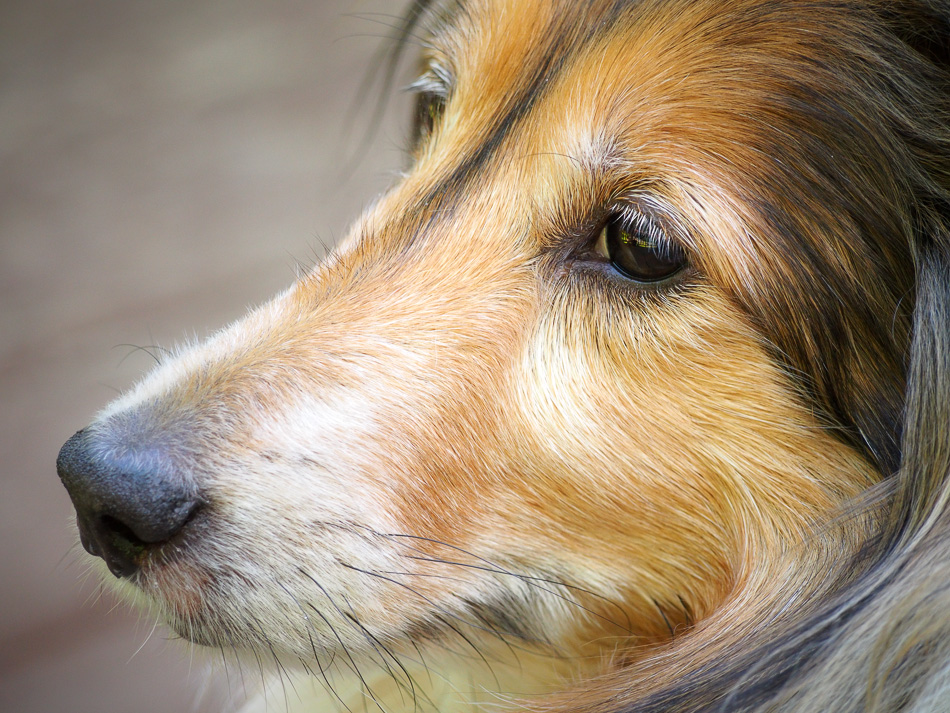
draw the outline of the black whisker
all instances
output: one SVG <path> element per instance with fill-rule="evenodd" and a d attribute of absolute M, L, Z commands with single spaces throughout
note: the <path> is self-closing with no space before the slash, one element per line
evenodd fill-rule
<path fill-rule="evenodd" d="M 376 646 L 382 649 L 402 672 L 405 677 L 409 687 L 407 691 L 412 697 L 414 710 L 418 710 L 418 700 L 420 695 L 429 703 L 435 707 L 434 701 L 417 688 L 414 680 L 412 676 L 395 654 L 363 625 L 353 613 L 353 609 L 348 600 L 344 596 L 344 600 L 351 612 L 345 615 L 374 642 Z M 390 674 L 401 688 L 405 686 L 388 665 L 386 667 Z"/>
<path fill-rule="evenodd" d="M 607 597 L 578 586 L 569 584 L 559 580 L 517 573 L 509 570 L 494 562 L 454 545 L 441 541 L 421 536 L 401 533 L 375 533 L 380 536 L 389 538 L 398 539 L 404 538 L 428 542 L 449 548 L 464 554 L 484 563 L 484 566 L 448 560 L 443 560 L 426 555 L 422 557 L 409 556 L 416 559 L 425 560 L 486 571 L 518 578 L 531 586 L 534 586 L 588 612 L 592 615 L 620 628 L 627 633 L 632 634 L 632 623 L 625 609 Z M 590 596 L 614 607 L 623 615 L 627 623 L 626 627 L 611 619 L 589 609 L 578 602 L 559 593 L 537 585 L 538 582 L 560 586 Z M 419 550 L 406 544 L 410 549 Z"/>
<path fill-rule="evenodd" d="M 307 606 L 311 608 L 324 622 L 333 634 L 340 645 L 342 651 L 349 661 L 354 674 L 358 677 L 363 687 L 369 695 L 369 696 L 382 713 L 386 713 L 373 690 L 367 683 L 354 659 L 336 629 L 330 622 L 324 614 L 312 604 L 308 602 Z M 305 571 L 298 568 L 298 572 L 306 577 L 317 586 L 335 608 L 337 606 L 330 597 L 325 588 L 314 578 Z"/>
<path fill-rule="evenodd" d="M 263 660 L 257 646 L 250 646 L 249 649 L 254 656 L 257 662 L 261 681 L 262 690 L 266 690 L 267 679 Z M 259 631 L 263 643 L 269 646 L 269 641 L 257 620 L 252 618 L 253 621 L 258 624 Z"/>
<path fill-rule="evenodd" d="M 352 608 L 344 597 L 350 612 L 343 611 L 322 585 L 317 585 L 340 616 L 354 624 L 356 628 L 380 657 L 380 667 L 384 668 L 402 690 L 406 690 L 406 684 L 399 679 L 387 662 L 383 652 L 379 647 L 383 649 L 403 671 L 407 678 L 409 687 L 413 686 L 411 677 L 388 648 L 387 648 L 361 624 L 352 612 Z M 412 690 L 413 700 L 416 700 L 415 692 Z"/>
<path fill-rule="evenodd" d="M 238 652 L 238 648 L 233 639 L 230 631 L 226 628 L 222 627 L 220 632 L 220 637 L 226 640 L 229 648 L 234 654 L 237 667 L 240 676 L 242 689 L 246 699 L 247 695 L 247 686 L 244 673 L 244 666 Z M 223 644 L 221 647 L 222 657 L 224 661 L 225 668 L 227 671 L 227 665 L 226 652 Z"/>
<path fill-rule="evenodd" d="M 503 639 L 499 632 L 479 626 L 453 613 L 446 610 L 427 597 L 410 586 L 388 577 L 352 566 L 345 563 L 340 563 L 345 567 L 361 573 L 379 578 L 406 589 L 414 594 L 430 605 L 439 613 L 435 616 L 445 627 L 451 630 L 469 645 L 472 649 L 485 664 L 500 688 L 500 684 L 489 661 L 473 642 L 455 626 L 443 617 L 448 617 L 457 620 L 470 627 L 491 633 L 496 636 Z"/>
<path fill-rule="evenodd" d="M 651 599 L 659 612 L 669 631 L 672 640 L 675 638 L 675 630 L 667 616 L 665 612 L 656 599 Z"/>
<path fill-rule="evenodd" d="M 682 605 L 685 617 L 685 622 L 687 627 L 692 627 L 695 622 L 694 615 L 692 609 L 689 604 L 685 601 L 681 595 L 677 595 L 679 601 Z"/>
<path fill-rule="evenodd" d="M 295 595 L 281 582 L 275 582 L 291 597 L 300 610 L 307 624 L 307 636 L 314 656 L 314 660 L 328 691 L 332 694 L 349 713 L 352 713 L 346 703 L 339 695 L 331 683 L 327 674 L 327 670 L 333 663 L 335 656 L 329 661 L 326 668 L 322 665 L 311 631 L 315 631 L 304 608 Z M 309 668 L 302 660 L 301 662 L 309 672 Z"/>
<path fill-rule="evenodd" d="M 157 365 L 160 365 L 162 362 L 161 358 L 155 354 L 152 350 L 164 352 L 166 355 L 170 355 L 171 351 L 158 345 L 137 345 L 129 343 L 114 344 L 114 348 L 126 347 L 131 350 L 119 361 L 119 368 L 129 357 L 138 352 L 144 352 L 154 360 Z"/>
<path fill-rule="evenodd" d="M 431 0 L 414 0 L 409 10 L 390 34 L 390 42 L 376 53 L 371 64 L 371 70 L 367 72 L 356 93 L 356 99 L 348 113 L 347 125 L 351 126 L 370 88 L 379 80 L 384 88 L 388 89 L 392 86 L 398 67 L 410 40 L 415 39 L 414 33 L 427 10 Z M 349 167 L 340 180 L 345 181 L 351 176 L 368 151 L 372 138 L 376 133 L 386 109 L 386 102 L 380 97 L 370 115 L 368 123 L 358 149 L 344 164 Z M 390 92 L 382 92 L 381 97 L 388 96 Z"/>

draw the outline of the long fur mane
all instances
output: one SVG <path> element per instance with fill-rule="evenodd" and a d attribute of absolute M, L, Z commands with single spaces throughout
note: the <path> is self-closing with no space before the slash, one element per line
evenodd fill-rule
<path fill-rule="evenodd" d="M 800 273 L 783 275 L 794 287 L 768 286 L 774 293 L 745 296 L 745 306 L 755 323 L 769 335 L 774 356 L 788 367 L 805 397 L 836 431 L 875 462 L 884 478 L 829 525 L 828 538 L 859 535 L 858 557 L 815 557 L 810 582 L 760 604 L 742 629 L 717 642 L 723 632 L 699 627 L 632 667 L 623 667 L 546 702 L 544 709 L 635 713 L 681 711 L 941 711 L 950 697 L 950 419 L 950 2 L 926 0 L 911 2 L 834 3 L 850 23 L 825 29 L 837 42 L 837 58 L 815 58 L 814 77 L 794 77 L 799 96 L 777 95 L 787 110 L 817 117 L 828 135 L 792 137 L 785 171 L 809 175 L 817 195 L 834 194 L 847 209 L 850 248 L 861 242 L 874 252 L 877 274 L 867 274 L 852 293 L 831 274 L 815 274 L 813 265 L 793 265 Z M 769 234 L 791 242 L 804 226 L 787 206 L 766 206 Z M 438 2 L 415 0 L 397 34 L 393 58 Z M 832 149 L 864 161 L 860 164 L 837 163 L 831 173 L 807 164 L 808 153 Z M 840 307 L 818 314 L 788 302 L 816 288 L 828 292 L 814 301 Z M 780 194 L 782 170 L 768 190 Z M 804 322 L 785 321 L 788 314 L 805 314 Z M 828 79 L 836 88 L 820 87 Z"/>

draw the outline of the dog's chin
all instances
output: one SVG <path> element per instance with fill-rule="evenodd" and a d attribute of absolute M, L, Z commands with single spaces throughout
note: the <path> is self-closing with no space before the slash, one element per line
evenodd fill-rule
<path fill-rule="evenodd" d="M 213 635 L 211 628 L 203 626 L 192 620 L 186 621 L 182 619 L 174 618 L 166 620 L 167 626 L 182 640 L 195 645 L 210 648 L 230 648 L 234 646 L 230 641 L 224 641 L 225 637 Z"/>
<path fill-rule="evenodd" d="M 337 645 L 325 634 L 319 636 L 315 633 L 297 632 L 293 628 L 274 634 L 263 630 L 260 622 L 250 616 L 247 621 L 233 620 L 226 621 L 211 611 L 196 611 L 186 618 L 167 614 L 158 616 L 176 637 L 187 643 L 206 649 L 220 651 L 259 666 L 261 658 L 289 670 L 307 662 L 332 662 L 342 656 L 353 657 L 357 660 L 365 659 L 366 653 L 359 645 Z"/>
<path fill-rule="evenodd" d="M 266 651 L 271 658 L 275 656 L 290 662 L 300 659 L 300 653 L 290 651 L 262 637 L 249 636 L 254 630 L 243 627 L 231 627 L 225 628 L 221 622 L 209 621 L 205 616 L 197 616 L 192 618 L 166 617 L 163 622 L 182 641 L 204 648 L 230 652 L 240 656 L 244 654 L 252 656 L 257 652 Z M 320 656 L 330 656 L 333 652 L 317 651 Z"/>
<path fill-rule="evenodd" d="M 226 636 L 215 635 L 216 631 L 225 632 L 224 622 L 220 622 L 214 613 L 217 608 L 207 595 L 213 579 L 180 551 L 173 558 L 150 554 L 142 558 L 138 570 L 126 576 L 117 576 L 104 561 L 98 560 L 97 568 L 105 587 L 114 591 L 119 597 L 127 600 L 137 609 L 160 619 L 184 640 L 206 646 L 230 646 Z"/>
<path fill-rule="evenodd" d="M 216 607 L 212 604 L 203 604 L 181 597 L 180 592 L 173 590 L 157 593 L 155 585 L 146 580 L 138 583 L 126 585 L 136 590 L 135 598 L 140 609 L 145 608 L 158 618 L 181 640 L 198 646 L 235 652 L 269 650 L 272 655 L 283 653 L 283 647 L 265 637 L 260 630 L 260 625 L 250 621 L 225 620 L 220 614 L 222 607 Z"/>

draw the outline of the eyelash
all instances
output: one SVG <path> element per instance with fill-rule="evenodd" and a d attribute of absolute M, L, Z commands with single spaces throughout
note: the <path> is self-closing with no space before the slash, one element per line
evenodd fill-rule
<path fill-rule="evenodd" d="M 604 235 L 608 224 L 614 221 L 621 222 L 628 231 L 643 235 L 660 249 L 668 257 L 674 250 L 673 245 L 666 233 L 655 220 L 639 211 L 623 210 L 609 213 L 607 219 L 602 222 L 598 235 L 598 245 Z"/>

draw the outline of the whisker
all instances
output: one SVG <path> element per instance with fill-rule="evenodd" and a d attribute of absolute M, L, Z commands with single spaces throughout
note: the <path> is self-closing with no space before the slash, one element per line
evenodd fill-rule
<path fill-rule="evenodd" d="M 490 633 L 496 638 L 500 640 L 513 650 L 514 648 L 505 635 L 493 627 L 484 627 L 467 620 L 458 615 L 447 610 L 417 590 L 403 583 L 386 576 L 352 566 L 345 563 L 340 563 L 345 567 L 372 576 L 379 578 L 406 589 L 420 598 L 432 607 L 438 613 L 434 616 L 441 624 L 452 631 L 471 647 L 481 661 L 486 665 L 487 669 L 495 680 L 497 686 L 500 687 L 500 683 L 491 664 L 481 651 L 467 636 L 447 619 L 454 619 L 474 629 Z M 547 642 L 532 642 L 515 634 L 517 637 L 532 643 L 544 644 Z M 534 653 L 533 651 L 523 650 L 527 653 Z"/>
<path fill-rule="evenodd" d="M 406 678 L 406 682 L 409 687 L 408 693 L 412 696 L 413 704 L 413 711 L 418 710 L 418 699 L 421 694 L 427 702 L 435 706 L 434 702 L 417 687 L 412 676 L 396 655 L 361 623 L 355 615 L 356 613 L 347 613 L 346 616 L 388 655 Z M 390 674 L 400 687 L 402 689 L 405 685 L 395 674 L 387 664 Z M 344 597 L 344 599 L 351 612 L 354 611 L 348 600 Z"/>
<path fill-rule="evenodd" d="M 323 613 L 312 604 L 308 602 L 307 605 L 311 609 L 321 618 L 330 630 L 340 645 L 342 651 L 349 661 L 351 665 L 351 669 L 359 679 L 364 689 L 368 692 L 370 697 L 382 713 L 386 713 L 379 701 L 373 690 L 368 684 L 346 645 L 335 628 Z M 332 605 L 335 605 L 325 589 L 317 580 L 304 570 L 298 568 L 298 572 L 306 577 L 318 587 L 328 599 Z"/>
<path fill-rule="evenodd" d="M 287 694 L 287 685 L 288 683 L 295 696 L 299 698 L 299 694 L 294 685 L 293 680 L 278 656 L 271 640 L 267 636 L 261 623 L 255 617 L 251 616 L 251 620 L 256 626 L 262 640 L 271 654 L 282 690 L 285 704 L 289 706 L 289 698 Z"/>
<path fill-rule="evenodd" d="M 679 601 L 683 608 L 684 613 L 685 617 L 686 627 L 692 627 L 694 623 L 694 615 L 691 606 L 685 601 L 681 595 L 677 595 Z"/>
<path fill-rule="evenodd" d="M 124 362 L 135 353 L 144 352 L 154 360 L 157 365 L 160 365 L 162 362 L 161 358 L 155 354 L 152 350 L 164 352 L 166 355 L 170 355 L 171 351 L 158 345 L 138 345 L 127 343 L 115 344 L 114 348 L 125 347 L 131 349 L 119 362 L 118 367 L 121 367 Z"/>
<path fill-rule="evenodd" d="M 627 633 L 632 634 L 632 623 L 625 609 L 607 597 L 581 587 L 553 579 L 513 572 L 492 561 L 449 543 L 421 536 L 402 533 L 375 533 L 382 537 L 397 539 L 403 538 L 428 542 L 449 548 L 464 554 L 485 564 L 479 565 L 435 558 L 424 553 L 420 556 L 410 556 L 411 558 L 481 570 L 517 578 L 532 586 L 536 586 L 540 589 L 586 611 L 592 615 L 620 628 Z M 626 619 L 626 626 L 588 608 L 578 602 L 559 593 L 537 585 L 538 582 L 560 586 L 595 598 L 617 609 Z M 405 545 L 411 549 L 420 552 L 417 548 Z"/>
<path fill-rule="evenodd" d="M 652 599 L 653 603 L 659 612 L 663 620 L 669 631 L 671 639 L 675 639 L 675 632 L 673 627 L 665 612 L 656 599 Z"/>
<path fill-rule="evenodd" d="M 295 603 L 300 610 L 307 624 L 307 636 L 314 656 L 314 660 L 328 690 L 340 703 L 350 713 L 352 713 L 343 699 L 339 695 L 329 679 L 326 669 L 321 662 L 319 654 L 311 632 L 319 634 L 312 626 L 309 616 L 299 600 L 284 583 L 276 580 L 276 582 Z M 313 673 L 302 659 L 301 662 L 308 671 Z M 335 655 L 326 666 L 332 666 Z"/>
<path fill-rule="evenodd" d="M 558 598 L 608 623 L 621 629 L 627 633 L 633 634 L 629 627 L 631 623 L 625 611 L 618 605 L 607 598 L 585 589 L 554 580 L 497 569 L 489 567 L 425 556 L 408 556 L 408 558 L 417 560 L 462 567 L 470 569 L 475 569 L 516 578 L 528 585 Z M 625 614 L 628 623 L 627 627 L 585 606 L 579 602 L 554 590 L 541 586 L 538 582 L 548 583 L 581 592 L 602 600 L 616 607 Z"/>
<path fill-rule="evenodd" d="M 130 657 L 127 663 L 132 661 L 142 650 L 148 643 L 158 627 L 159 623 L 158 619 L 154 619 L 152 626 L 142 643 Z"/>
<path fill-rule="evenodd" d="M 247 686 L 244 669 L 244 665 L 241 659 L 236 645 L 229 629 L 223 626 L 220 633 L 227 642 L 234 655 L 241 681 L 242 688 L 245 698 L 247 698 Z M 223 645 L 221 648 L 224 661 L 225 669 L 227 672 L 227 661 Z"/>
<path fill-rule="evenodd" d="M 317 585 L 340 616 L 350 621 L 380 657 L 380 666 L 385 669 L 401 689 L 405 690 L 405 683 L 398 678 L 395 673 L 386 661 L 385 657 L 378 647 L 381 646 L 395 663 L 402 668 L 397 658 L 374 636 L 359 622 L 355 615 L 351 614 L 352 608 L 347 600 L 344 598 L 350 608 L 350 612 L 343 611 L 337 604 L 324 587 L 317 582 L 311 576 L 311 580 Z M 412 680 L 407 671 L 403 667 L 403 671 L 407 677 L 410 688 L 412 685 Z M 415 701 L 415 693 L 413 692 L 413 698 Z"/>

